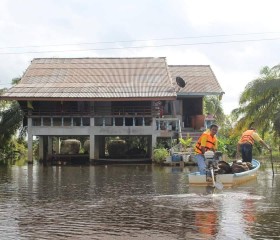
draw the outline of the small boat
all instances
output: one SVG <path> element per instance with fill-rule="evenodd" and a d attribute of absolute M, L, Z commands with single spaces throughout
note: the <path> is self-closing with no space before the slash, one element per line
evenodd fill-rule
<path fill-rule="evenodd" d="M 241 184 L 256 178 L 257 176 L 257 172 L 260 166 L 260 162 L 254 159 L 253 158 L 252 163 L 253 169 L 246 171 L 238 173 L 228 174 L 219 174 L 215 175 L 215 179 L 216 183 L 220 183 L 221 184 L 225 187 L 233 187 L 233 186 Z M 189 184 L 193 186 L 213 186 L 213 182 L 211 181 L 207 181 L 206 176 L 207 175 L 202 175 L 198 172 L 195 172 L 188 174 Z"/>

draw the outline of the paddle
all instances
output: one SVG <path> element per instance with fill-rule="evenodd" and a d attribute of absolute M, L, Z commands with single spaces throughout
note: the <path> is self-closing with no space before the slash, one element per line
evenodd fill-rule
<path fill-rule="evenodd" d="M 272 168 L 273 176 L 274 178 L 274 169 L 272 155 L 272 151 L 270 151 L 270 157 Z"/>
<path fill-rule="evenodd" d="M 223 184 L 219 182 L 216 182 L 215 179 L 213 167 L 212 166 L 210 170 L 212 179 L 213 187 L 219 189 L 217 190 L 222 190 L 223 188 Z"/>

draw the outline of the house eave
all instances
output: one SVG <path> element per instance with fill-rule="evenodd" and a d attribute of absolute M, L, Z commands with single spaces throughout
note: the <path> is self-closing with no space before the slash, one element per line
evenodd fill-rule
<path fill-rule="evenodd" d="M 66 101 L 93 101 L 97 102 L 120 101 L 154 101 L 165 100 L 174 101 L 176 100 L 176 96 L 154 97 L 148 97 L 144 98 L 144 97 L 116 98 L 69 98 L 71 97 L 65 98 L 43 98 L 45 97 L 40 98 L 36 97 L 37 98 L 32 97 L 26 98 L 28 97 L 14 97 L 2 96 L 1 95 L 0 100 L 15 101 Z"/>

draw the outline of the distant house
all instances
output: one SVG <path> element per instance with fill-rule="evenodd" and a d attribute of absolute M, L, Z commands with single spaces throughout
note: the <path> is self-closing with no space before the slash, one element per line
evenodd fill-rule
<path fill-rule="evenodd" d="M 160 138 L 167 138 L 176 137 L 179 131 L 195 131 L 204 126 L 203 103 L 203 97 L 207 95 L 220 95 L 224 93 L 209 65 L 167 65 L 166 58 L 160 58 L 39 58 L 32 61 L 18 84 L 9 89 L 0 99 L 18 101 L 25 114 L 28 130 L 28 158 L 32 163 L 32 142 L 33 136 L 39 137 L 39 145 L 40 159 L 46 159 L 55 152 L 59 154 L 59 144 L 61 138 L 80 136 L 88 138 L 90 143 L 89 160 L 93 161 L 101 159 L 108 159 L 108 154 L 106 148 L 107 138 L 119 136 L 131 137 L 136 136 L 145 139 L 146 158 L 151 159 L 153 149 Z M 186 82 L 186 86 L 182 88 L 176 84 L 176 77 L 180 77 Z"/>

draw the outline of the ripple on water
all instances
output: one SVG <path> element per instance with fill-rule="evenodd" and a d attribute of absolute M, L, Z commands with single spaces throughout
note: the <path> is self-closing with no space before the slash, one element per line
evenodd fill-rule
<path fill-rule="evenodd" d="M 26 169 L 23 171 L 18 168 L 13 170 L 0 181 L 0 236 L 4 239 L 134 239 L 233 239 L 237 236 L 241 239 L 260 238 L 267 236 L 279 235 L 279 203 L 278 199 L 280 190 L 274 189 L 274 195 L 268 192 L 271 187 L 267 188 L 264 180 L 260 186 L 247 184 L 245 188 L 225 189 L 216 193 L 211 189 L 201 188 L 193 189 L 188 186 L 185 174 L 180 172 L 172 173 L 148 166 L 110 166 L 106 167 L 99 166 L 97 167 L 68 167 L 36 169 L 36 167 Z"/>

